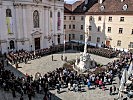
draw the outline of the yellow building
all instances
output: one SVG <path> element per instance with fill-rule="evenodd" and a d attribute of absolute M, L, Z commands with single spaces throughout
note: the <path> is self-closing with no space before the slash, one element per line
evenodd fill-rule
<path fill-rule="evenodd" d="M 123 50 L 123 49 L 127 50 L 131 48 L 133 48 L 133 1 L 131 0 L 99 0 L 101 1 L 96 3 L 85 13 L 86 15 L 85 22 L 86 23 L 84 24 L 89 26 L 91 30 L 89 31 L 90 37 L 90 42 L 101 45 L 104 44 L 109 47 L 115 48 Z"/>
<path fill-rule="evenodd" d="M 116 48 L 121 50 L 125 49 L 124 50 L 132 49 L 133 47 L 133 1 L 131 0 L 94 0 L 90 1 L 86 0 L 79 5 L 81 6 L 77 6 L 76 11 L 80 11 L 81 9 L 82 15 L 80 12 L 79 16 L 84 15 L 85 19 L 83 23 L 84 23 L 84 34 L 86 31 L 86 27 L 90 28 L 89 29 L 89 37 L 88 42 L 92 45 L 96 45 L 100 46 L 105 45 L 112 48 Z M 74 11 L 70 14 L 73 15 Z M 66 23 L 64 20 L 64 24 Z M 80 24 L 79 22 L 78 26 Z M 86 5 L 87 3 L 87 7 Z"/>

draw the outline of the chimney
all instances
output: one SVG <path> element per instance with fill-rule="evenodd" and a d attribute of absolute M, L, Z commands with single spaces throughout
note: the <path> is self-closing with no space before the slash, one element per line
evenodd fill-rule
<path fill-rule="evenodd" d="M 99 3 L 102 4 L 103 2 L 103 0 L 99 0 Z"/>

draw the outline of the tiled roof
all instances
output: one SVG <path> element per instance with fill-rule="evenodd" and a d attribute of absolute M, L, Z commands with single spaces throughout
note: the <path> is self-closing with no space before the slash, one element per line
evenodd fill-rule
<path fill-rule="evenodd" d="M 104 0 L 104 2 L 102 4 L 98 3 L 98 2 L 91 7 L 86 13 L 87 14 L 133 14 L 133 0 L 124 0 L 122 3 L 121 0 Z M 122 7 L 125 5 L 127 7 Z"/>
<path fill-rule="evenodd" d="M 93 5 L 98 1 L 96 0 L 88 0 L 88 2 L 89 3 L 85 4 L 85 1 L 81 0 L 82 1 L 76 1 L 75 3 L 71 4 L 64 4 L 64 8 L 68 9 L 70 12 L 69 12 L 66 10 L 63 12 L 68 13 L 75 13 L 73 14 L 77 13 L 80 14 L 78 13 L 83 13 L 87 11 L 85 10 L 88 10 L 91 6 L 92 8 L 92 4 Z M 83 8 L 86 7 L 86 9 Z"/>
<path fill-rule="evenodd" d="M 75 9 L 74 12 L 79 12 L 80 13 L 85 12 L 91 8 L 96 2 L 97 4 L 97 0 L 88 0 L 88 3 L 86 5 L 85 2 L 84 2 Z M 86 9 L 85 10 L 85 8 L 86 8 Z"/>
<path fill-rule="evenodd" d="M 65 2 L 64 7 L 65 9 L 69 9 L 68 10 L 63 11 L 66 12 L 64 13 L 70 13 L 74 11 L 79 5 L 82 5 L 80 4 L 84 1 L 77 1 L 72 4 L 66 4 Z M 69 12 L 67 11 L 69 10 Z"/>
<path fill-rule="evenodd" d="M 70 11 L 72 11 L 72 4 L 66 4 L 65 2 L 64 7 L 65 8 Z"/>

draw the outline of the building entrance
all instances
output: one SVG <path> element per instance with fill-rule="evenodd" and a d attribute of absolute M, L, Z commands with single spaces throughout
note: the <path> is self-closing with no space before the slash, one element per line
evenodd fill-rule
<path fill-rule="evenodd" d="M 40 49 L 40 37 L 38 38 L 34 38 L 35 46 L 35 50 Z"/>

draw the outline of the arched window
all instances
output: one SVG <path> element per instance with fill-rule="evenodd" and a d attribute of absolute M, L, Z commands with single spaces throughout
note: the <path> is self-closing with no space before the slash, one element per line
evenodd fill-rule
<path fill-rule="evenodd" d="M 39 28 L 39 13 L 36 9 L 33 13 L 33 22 L 34 28 Z"/>
<path fill-rule="evenodd" d="M 12 17 L 11 10 L 12 9 L 6 9 L 6 17 Z"/>
<path fill-rule="evenodd" d="M 59 11 L 57 15 L 58 19 L 57 26 L 57 30 L 60 30 L 61 22 L 60 16 L 60 12 Z"/>
<path fill-rule="evenodd" d="M 10 42 L 10 49 L 15 49 L 14 42 L 12 39 Z"/>

